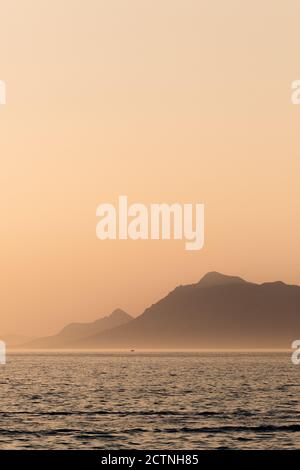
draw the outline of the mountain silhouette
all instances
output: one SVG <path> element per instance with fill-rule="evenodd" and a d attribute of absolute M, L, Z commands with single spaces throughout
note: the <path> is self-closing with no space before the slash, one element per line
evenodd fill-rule
<path fill-rule="evenodd" d="M 209 272 L 198 282 L 198 286 L 203 287 L 213 287 L 219 285 L 240 284 L 244 284 L 248 282 L 239 277 L 226 275 L 216 272 Z"/>
<path fill-rule="evenodd" d="M 74 343 L 74 347 L 83 348 L 126 348 L 217 349 L 280 348 L 289 349 L 292 341 L 300 336 L 300 286 L 285 285 L 282 281 L 259 284 L 248 282 L 238 277 L 213 272 L 205 275 L 198 283 L 191 285 L 179 286 L 160 301 L 145 310 L 143 314 L 125 325 Z"/>
<path fill-rule="evenodd" d="M 30 342 L 26 342 L 26 347 L 31 348 L 45 349 L 52 348 L 68 348 L 72 342 L 80 340 L 80 339 L 94 335 L 124 324 L 132 320 L 132 317 L 127 313 L 120 309 L 116 309 L 109 315 L 90 323 L 72 323 L 63 328 L 59 333 L 53 336 L 46 337 L 37 339 Z"/>
<path fill-rule="evenodd" d="M 197 284 L 180 286 L 176 288 L 165 297 L 145 310 L 143 314 L 119 326 L 103 331 L 95 331 L 90 323 L 90 335 L 85 334 L 78 338 L 71 338 L 65 334 L 61 336 L 61 347 L 104 349 L 247 349 L 289 349 L 293 340 L 300 338 L 300 287 L 286 284 L 280 281 L 260 284 L 251 283 L 235 276 L 229 276 L 215 272 L 207 273 Z M 62 343 L 67 337 L 68 343 Z M 70 325 L 66 330 L 71 332 Z"/>

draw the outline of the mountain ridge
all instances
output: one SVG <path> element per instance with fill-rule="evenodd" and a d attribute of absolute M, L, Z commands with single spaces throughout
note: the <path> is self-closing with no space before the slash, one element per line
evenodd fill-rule
<path fill-rule="evenodd" d="M 210 271 L 198 283 L 178 286 L 161 299 L 144 310 L 142 314 L 122 325 L 69 342 L 69 347 L 76 349 L 194 349 L 222 349 L 289 348 L 298 330 L 300 336 L 300 286 L 286 284 L 281 281 L 267 282 L 260 284 L 249 282 L 236 276 L 230 276 Z"/>
<path fill-rule="evenodd" d="M 79 340 L 81 338 L 87 337 L 91 336 L 94 332 L 99 333 L 123 324 L 132 320 L 132 317 L 126 312 L 121 309 L 116 309 L 111 313 L 92 322 L 74 322 L 69 324 L 64 327 L 55 335 L 36 339 L 32 341 L 24 343 L 23 346 L 30 348 L 63 348 L 69 345 L 73 341 Z"/>

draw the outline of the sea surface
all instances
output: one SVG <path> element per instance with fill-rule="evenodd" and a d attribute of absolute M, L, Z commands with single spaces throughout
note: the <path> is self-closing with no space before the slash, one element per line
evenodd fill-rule
<path fill-rule="evenodd" d="M 289 353 L 102 353 L 19 353 L 8 355 L 7 364 L 0 366 L 0 449 L 159 449 L 163 450 L 198 449 L 300 449 L 300 366 L 292 365 Z"/>

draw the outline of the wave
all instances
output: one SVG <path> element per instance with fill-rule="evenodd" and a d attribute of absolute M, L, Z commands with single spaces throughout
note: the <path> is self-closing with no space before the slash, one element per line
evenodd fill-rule
<path fill-rule="evenodd" d="M 192 427 L 185 427 L 179 428 L 175 427 L 171 428 L 156 428 L 151 432 L 164 434 L 183 433 L 215 434 L 222 433 L 230 434 L 233 433 L 259 433 L 292 432 L 300 432 L 300 425 L 295 424 L 293 425 L 269 425 L 247 426 L 233 426 L 205 427 L 196 428 Z M 72 434 L 74 438 L 82 439 L 85 438 L 93 438 L 122 439 L 121 434 L 131 435 L 137 433 L 141 434 L 150 432 L 148 429 L 140 428 L 119 429 L 115 435 L 113 431 L 88 431 L 80 429 L 64 428 L 56 428 L 58 429 L 44 430 L 20 430 L 0 429 L 0 436 L 7 435 L 21 436 L 22 435 L 48 436 L 63 435 L 68 435 Z"/>
<path fill-rule="evenodd" d="M 243 432 L 251 432 L 255 433 L 264 432 L 300 432 L 300 425 L 296 424 L 289 425 L 269 425 L 247 426 L 234 426 L 236 425 L 228 426 L 211 427 L 191 428 L 187 427 L 179 428 L 169 428 L 157 429 L 153 432 L 161 433 L 159 432 L 166 433 L 180 432 L 185 433 L 220 433 Z"/>
<path fill-rule="evenodd" d="M 18 415 L 45 416 L 82 416 L 105 415 L 128 416 L 170 416 L 193 417 L 218 417 L 223 418 L 233 416 L 257 416 L 256 413 L 245 410 L 238 410 L 231 413 L 225 413 L 214 411 L 191 412 L 166 410 L 156 411 L 149 410 L 139 411 L 123 411 L 101 410 L 87 411 L 79 410 L 77 411 L 4 411 L 0 412 L 0 417 Z"/>

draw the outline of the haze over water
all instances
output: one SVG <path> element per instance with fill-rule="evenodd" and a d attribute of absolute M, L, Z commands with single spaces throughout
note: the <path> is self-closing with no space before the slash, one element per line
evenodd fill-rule
<path fill-rule="evenodd" d="M 7 366 L 0 366 L 0 449 L 207 449 L 214 448 L 254 449 L 300 448 L 300 429 L 299 368 L 292 365 L 289 353 L 110 353 L 55 353 L 9 354 Z"/>

